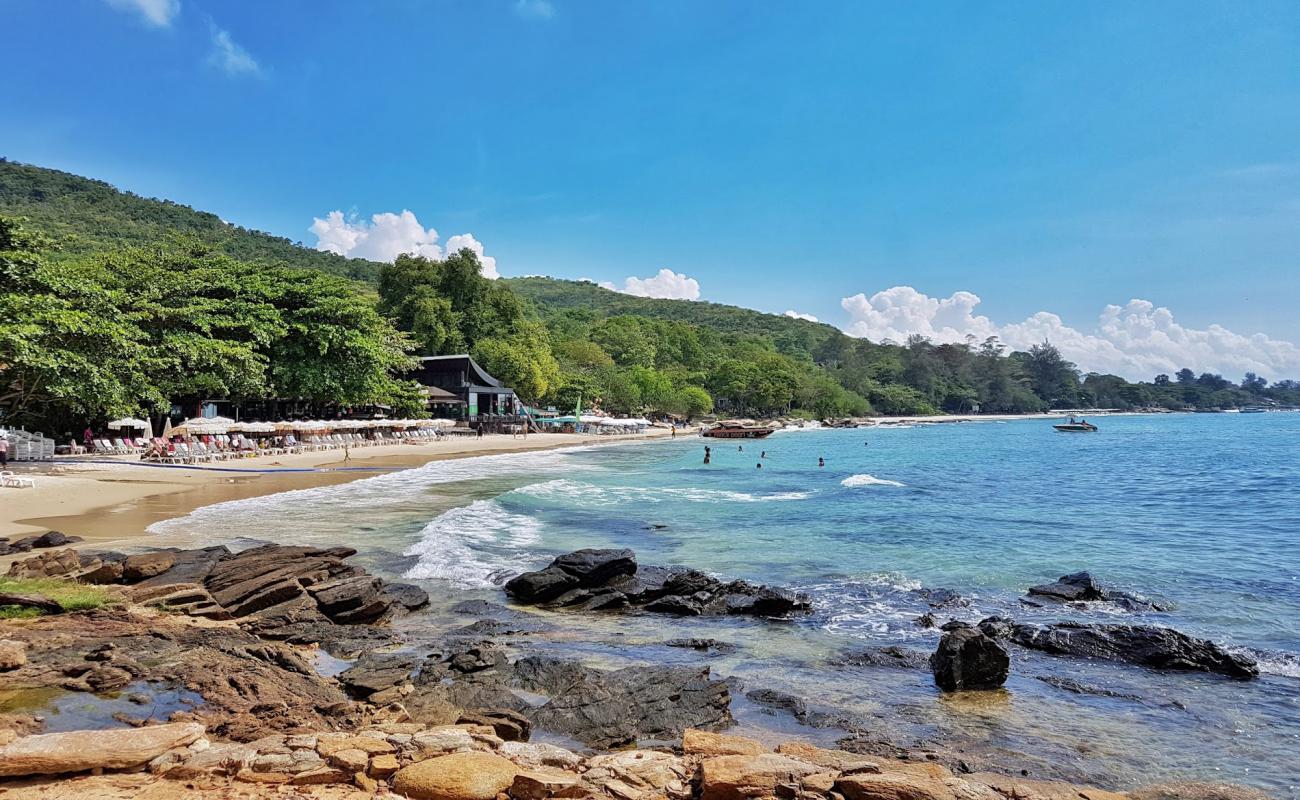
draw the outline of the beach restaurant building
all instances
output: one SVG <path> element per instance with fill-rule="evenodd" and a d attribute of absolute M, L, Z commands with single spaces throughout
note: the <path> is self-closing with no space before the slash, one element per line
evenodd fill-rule
<path fill-rule="evenodd" d="M 436 415 L 475 421 L 481 416 L 512 416 L 520 413 L 521 405 L 513 390 L 488 373 L 467 354 L 420 357 L 418 369 L 410 376 L 425 387 L 429 397 L 429 405 Z"/>

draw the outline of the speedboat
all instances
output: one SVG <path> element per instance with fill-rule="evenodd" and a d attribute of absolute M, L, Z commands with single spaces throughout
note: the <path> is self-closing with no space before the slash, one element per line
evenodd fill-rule
<path fill-rule="evenodd" d="M 1072 416 L 1068 422 L 1052 425 L 1057 431 L 1066 432 L 1094 432 L 1098 430 L 1097 426 L 1087 422 L 1086 420 L 1080 420 L 1076 421 Z"/>
<path fill-rule="evenodd" d="M 714 427 L 704 431 L 702 435 L 706 437 L 719 438 L 763 438 L 774 433 L 774 428 L 730 423 L 720 423 Z"/>

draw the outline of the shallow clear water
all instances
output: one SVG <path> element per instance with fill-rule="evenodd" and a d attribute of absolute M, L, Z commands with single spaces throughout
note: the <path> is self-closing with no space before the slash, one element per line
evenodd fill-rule
<path fill-rule="evenodd" d="M 1259 784 L 1286 798 L 1300 781 L 1300 462 L 1300 414 L 1104 416 L 1097 434 L 1060 434 L 1042 420 L 784 432 L 746 443 L 688 438 L 639 445 L 485 457 L 447 462 L 346 484 L 212 506 L 153 527 L 154 532 L 205 543 L 246 540 L 349 544 L 376 570 L 421 581 L 445 606 L 468 595 L 499 600 L 502 579 L 576 547 L 631 546 L 642 563 L 686 564 L 719 574 L 800 587 L 812 593 L 817 611 L 791 623 L 566 615 L 567 634 L 538 645 L 611 665 L 651 661 L 701 661 L 707 657 L 658 645 L 668 636 L 711 636 L 743 645 L 736 655 L 708 658 L 717 673 L 808 697 L 900 743 L 935 741 L 1049 776 L 1088 780 L 1118 789 L 1165 777 L 1199 777 Z M 1266 675 L 1244 682 L 1013 652 L 1013 674 L 1004 692 L 943 697 L 923 672 L 829 666 L 826 660 L 857 645 L 897 643 L 930 651 L 938 636 L 913 622 L 927 607 L 914 588 L 954 588 L 971 606 L 936 613 L 973 621 L 997 612 L 1023 619 L 1067 617 L 1162 624 L 1255 652 Z M 1120 614 L 1107 610 L 1033 612 L 1017 603 L 1025 588 L 1084 568 L 1107 585 L 1173 603 L 1170 614 Z M 1041 678 L 1067 678 L 1124 696 L 1104 697 L 1056 689 Z M 741 703 L 737 711 L 746 725 L 786 725 Z M 705 443 L 714 448 L 711 465 L 701 463 Z M 405 623 L 417 635 L 432 623 Z"/>

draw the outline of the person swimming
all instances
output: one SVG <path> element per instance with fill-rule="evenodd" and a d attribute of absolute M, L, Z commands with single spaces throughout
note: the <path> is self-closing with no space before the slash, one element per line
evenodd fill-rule
<path fill-rule="evenodd" d="M 760 458 L 765 459 L 766 457 L 766 452 L 764 449 L 761 453 Z"/>
<path fill-rule="evenodd" d="M 756 464 L 756 468 L 758 469 L 762 469 L 762 465 L 763 466 L 761 462 L 759 462 Z"/>
<path fill-rule="evenodd" d="M 818 466 L 820 467 L 824 467 L 825 465 L 825 461 L 824 457 L 819 457 L 818 462 Z"/>

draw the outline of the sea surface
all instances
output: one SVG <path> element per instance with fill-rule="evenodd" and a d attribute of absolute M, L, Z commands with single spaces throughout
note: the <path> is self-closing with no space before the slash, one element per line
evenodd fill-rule
<path fill-rule="evenodd" d="M 1300 792 L 1300 413 L 1096 416 L 1097 434 L 1058 434 L 1045 419 L 785 432 L 743 443 L 687 437 L 655 442 L 443 461 L 350 483 L 214 505 L 151 527 L 152 533 L 194 544 L 276 542 L 355 546 L 365 564 L 384 576 L 418 581 L 436 598 L 432 611 L 401 623 L 415 639 L 441 631 L 441 611 L 467 596 L 503 602 L 502 581 L 579 547 L 632 547 L 641 563 L 690 565 L 718 575 L 796 587 L 813 595 L 815 613 L 791 622 L 589 614 L 554 615 L 567 633 L 538 641 L 536 648 L 609 666 L 654 662 L 709 663 L 716 675 L 805 697 L 816 710 L 902 747 L 928 742 L 972 753 L 972 763 L 1029 769 L 1031 776 L 1082 780 L 1121 790 L 1160 779 L 1195 778 L 1256 784 L 1284 798 Z M 1166 625 L 1254 654 L 1265 674 L 1253 682 L 1054 657 L 1013 648 L 1012 674 L 1004 691 L 943 696 L 925 671 L 834 665 L 841 653 L 889 643 L 931 652 L 940 634 L 915 623 L 930 608 L 921 589 L 954 589 L 967 605 L 933 610 L 940 621 L 1001 614 L 1028 621 L 1062 619 Z M 1172 611 L 1133 614 L 1095 603 L 1084 609 L 1032 609 L 1020 603 L 1027 587 L 1085 568 L 1106 585 L 1165 602 Z M 734 695 L 742 727 L 833 742 L 843 730 L 807 727 Z M 711 637 L 740 645 L 735 654 L 714 656 L 662 646 L 663 639 L 686 636 Z"/>

